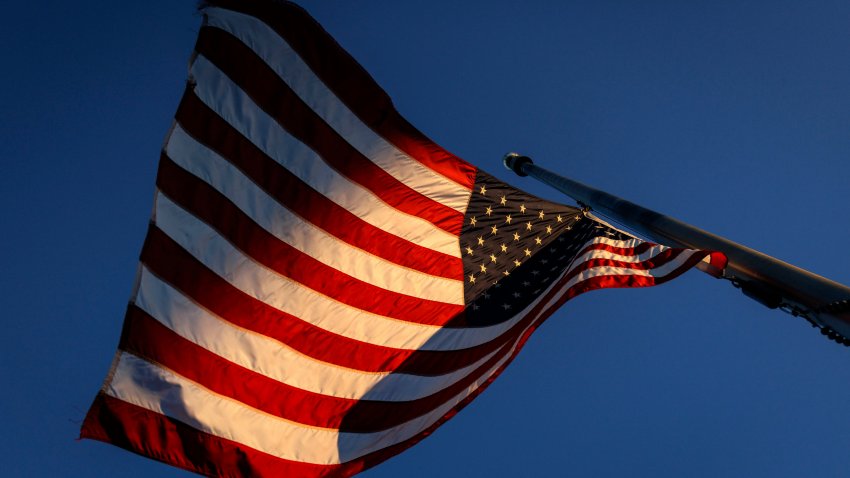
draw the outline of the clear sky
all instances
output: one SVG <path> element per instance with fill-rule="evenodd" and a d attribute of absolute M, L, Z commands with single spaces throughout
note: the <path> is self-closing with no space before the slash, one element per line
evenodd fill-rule
<path fill-rule="evenodd" d="M 553 200 L 569 201 L 556 192 L 502 169 L 500 159 L 508 150 L 528 154 L 542 165 L 849 285 L 850 200 L 850 1 L 464 1 L 395 2 L 302 1 L 302 4 L 370 71 L 412 123 L 452 152 L 518 186 Z M 191 1 L 79 3 L 48 0 L 8 4 L 0 18 L 0 48 L 5 65 L 0 92 L 0 193 L 2 197 L 2 368 L 4 433 L 0 434 L 0 473 L 6 476 L 178 477 L 190 474 L 100 443 L 75 441 L 81 420 L 107 372 L 118 338 L 151 208 L 159 150 L 183 88 L 187 63 L 200 20 Z M 362 475 L 371 478 L 404 476 L 751 477 L 847 477 L 850 464 L 850 350 L 826 340 L 802 320 L 762 308 L 725 283 L 695 271 L 657 289 L 596 291 L 569 303 L 540 329 L 505 373 L 475 402 L 418 446 Z"/>

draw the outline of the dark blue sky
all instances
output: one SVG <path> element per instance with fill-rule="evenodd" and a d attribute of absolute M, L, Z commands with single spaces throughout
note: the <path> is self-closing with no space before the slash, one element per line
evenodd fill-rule
<path fill-rule="evenodd" d="M 837 1 L 620 1 L 357 2 L 317 1 L 301 2 L 381 83 L 410 121 L 447 149 L 512 183 L 550 199 L 568 201 L 546 187 L 503 170 L 499 159 L 507 151 L 533 155 L 537 163 L 849 285 L 850 224 L 850 2 Z M 192 2 L 101 2 L 91 4 L 45 1 L 10 5 L 0 19 L 0 46 L 5 65 L 0 92 L 0 134 L 3 263 L 2 406 L 6 429 L 0 438 L 0 458 L 5 476 L 175 477 L 189 474 L 99 443 L 75 441 L 79 424 L 111 363 L 150 211 L 159 150 L 180 96 L 199 20 Z M 432 476 L 845 477 L 850 468 L 850 351 L 824 339 L 802 320 L 761 308 L 724 283 L 695 272 L 656 289 L 600 291 L 577 298 L 552 317 L 495 384 L 469 407 L 418 446 L 367 473 L 367 477 Z"/>

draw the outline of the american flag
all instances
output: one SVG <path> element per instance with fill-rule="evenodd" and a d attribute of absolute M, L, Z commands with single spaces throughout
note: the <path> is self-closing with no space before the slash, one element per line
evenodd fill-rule
<path fill-rule="evenodd" d="M 723 258 L 717 254 L 650 244 L 601 223 L 579 209 L 542 200 L 510 186 L 442 149 L 405 121 L 373 79 L 303 10 L 288 2 L 219 0 L 203 6 L 204 19 L 191 64 L 189 81 L 160 158 L 154 210 L 117 353 L 106 380 L 82 426 L 81 436 L 106 442 L 206 476 L 349 476 L 386 460 L 423 439 L 483 391 L 513 359 L 533 331 L 566 300 L 596 288 L 649 286 L 671 279 L 702 260 L 719 266 Z"/>

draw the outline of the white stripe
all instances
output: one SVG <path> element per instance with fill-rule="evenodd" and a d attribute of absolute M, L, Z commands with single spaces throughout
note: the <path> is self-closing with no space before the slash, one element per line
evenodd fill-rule
<path fill-rule="evenodd" d="M 261 227 L 282 241 L 309 256 L 333 268 L 360 280 L 390 291 L 418 298 L 459 305 L 464 303 L 463 281 L 435 276 L 398 265 L 355 247 L 306 221 L 278 203 L 229 162 L 190 137 L 179 125 L 175 125 L 166 147 L 169 157 L 180 166 L 218 190 Z"/>
<path fill-rule="evenodd" d="M 508 359 L 515 348 L 515 347 L 486 372 L 460 393 L 435 409 L 403 424 L 386 430 L 370 433 L 352 433 L 303 425 L 268 414 L 213 392 L 171 371 L 126 352 L 121 353 L 112 378 L 105 390 L 107 395 L 180 421 L 200 431 L 233 441 L 283 459 L 315 464 L 330 465 L 347 462 L 411 438 L 434 423 L 481 385 Z"/>
<path fill-rule="evenodd" d="M 637 247 L 645 242 L 639 239 L 635 238 L 624 240 L 617 240 L 611 239 L 607 237 L 601 236 L 597 236 L 590 240 L 585 247 L 588 245 L 597 244 L 605 244 L 613 247 L 620 248 L 633 248 Z"/>
<path fill-rule="evenodd" d="M 229 361 L 282 383 L 311 392 L 346 399 L 361 399 L 368 395 L 369 399 L 387 401 L 403 401 L 414 400 L 431 395 L 459 381 L 493 356 L 495 351 L 464 368 L 439 376 L 418 376 L 404 373 L 376 372 L 364 372 L 320 361 L 303 354 L 274 339 L 235 326 L 197 305 L 178 291 L 165 283 L 143 267 L 140 277 L 140 287 L 134 303 L 149 315 L 180 336 Z"/>
<path fill-rule="evenodd" d="M 170 237 L 207 267 L 239 290 L 273 307 L 333 333 L 364 342 L 393 348 L 413 350 L 455 350 L 473 347 L 494 340 L 522 319 L 523 314 L 539 302 L 540 296 L 510 320 L 493 326 L 474 328 L 444 328 L 439 326 L 419 324 L 392 319 L 360 310 L 324 296 L 257 263 L 239 251 L 212 229 L 182 209 L 160 193 L 157 197 L 154 222 Z"/>
<path fill-rule="evenodd" d="M 593 259 L 610 259 L 624 262 L 637 263 L 648 260 L 669 249 L 669 247 L 661 245 L 655 245 L 640 254 L 621 254 L 605 250 L 594 249 L 586 252 L 576 258 L 573 263 L 578 264 Z M 602 241 L 592 241 L 598 243 L 605 243 Z M 635 246 L 627 246 L 630 248 Z"/>
<path fill-rule="evenodd" d="M 291 47 L 272 29 L 257 19 L 243 14 L 218 8 L 208 8 L 204 10 L 208 16 L 207 25 L 223 29 L 238 38 L 264 60 L 295 93 L 348 142 L 374 163 L 405 184 L 422 194 L 460 212 L 465 213 L 471 191 L 425 166 L 382 138 L 367 126 L 336 97 Z"/>
<path fill-rule="evenodd" d="M 283 166 L 304 182 L 342 207 L 348 210 L 366 222 L 408 241 L 456 257 L 461 255 L 457 236 L 438 227 L 420 217 L 402 212 L 388 205 L 372 192 L 342 176 L 311 149 L 290 135 L 219 69 L 203 56 L 197 56 L 191 68 L 191 73 L 197 83 L 194 91 L 198 98 L 272 159 Z"/>

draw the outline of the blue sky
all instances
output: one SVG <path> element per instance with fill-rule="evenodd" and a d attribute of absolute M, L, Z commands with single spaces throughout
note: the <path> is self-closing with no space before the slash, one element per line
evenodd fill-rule
<path fill-rule="evenodd" d="M 773 1 L 372 2 L 312 1 L 302 3 L 376 78 L 411 122 L 447 149 L 513 184 L 550 199 L 569 201 L 558 193 L 502 169 L 499 158 L 509 150 L 531 155 L 538 164 L 752 247 L 845 284 L 849 284 L 850 202 L 850 3 L 839 1 Z M 7 476 L 172 477 L 192 475 L 100 443 L 75 441 L 79 425 L 111 362 L 150 212 L 159 150 L 182 91 L 187 63 L 200 21 L 193 2 L 100 2 L 89 6 L 53 1 L 11 4 L 0 20 L 0 47 L 7 65 L 0 90 L 0 129 L 3 265 L 2 403 L 6 425 L 0 441 L 0 461 Z M 480 398 L 424 442 L 362 476 L 441 476 L 844 477 L 850 468 L 850 350 L 826 340 L 801 320 L 763 308 L 726 284 L 693 271 L 675 282 L 653 289 L 594 292 L 569 303 L 538 331 L 511 367 Z"/>

